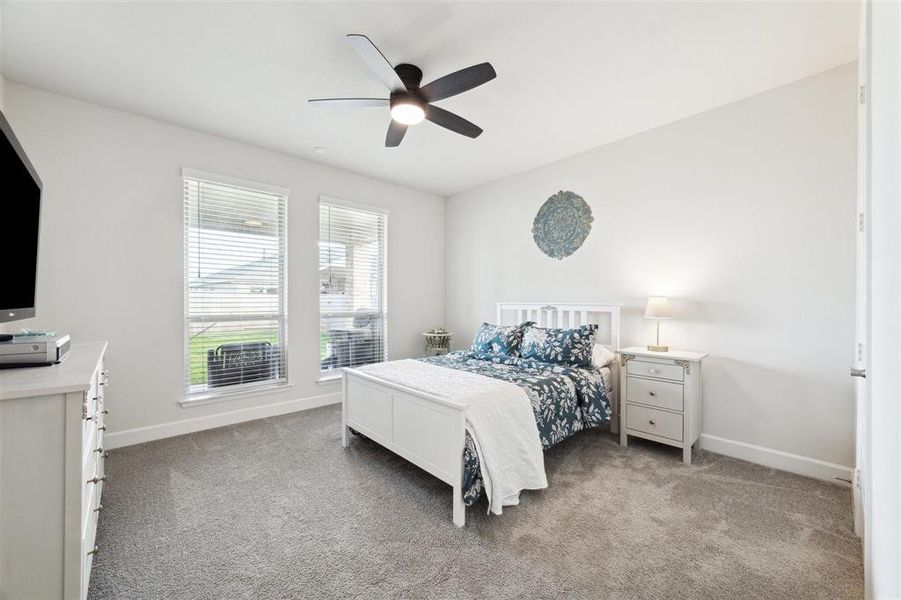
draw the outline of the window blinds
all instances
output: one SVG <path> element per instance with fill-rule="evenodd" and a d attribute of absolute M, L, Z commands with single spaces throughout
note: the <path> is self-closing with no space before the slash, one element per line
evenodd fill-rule
<path fill-rule="evenodd" d="M 185 388 L 189 396 L 217 391 L 221 388 L 249 387 L 286 382 L 286 209 L 287 191 L 184 170 Z"/>
<path fill-rule="evenodd" d="M 359 208 L 321 199 L 319 213 L 319 281 L 320 303 L 320 372 L 326 376 L 343 367 L 350 367 L 383 361 L 386 355 L 387 329 L 386 286 L 386 261 L 387 215 L 374 209 Z"/>

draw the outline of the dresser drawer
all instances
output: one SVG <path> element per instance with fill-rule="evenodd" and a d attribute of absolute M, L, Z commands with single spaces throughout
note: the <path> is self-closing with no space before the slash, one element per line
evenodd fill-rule
<path fill-rule="evenodd" d="M 683 416 L 680 414 L 626 403 L 626 428 L 663 437 L 677 441 L 683 441 Z"/>
<path fill-rule="evenodd" d="M 92 499 L 83 518 L 82 525 L 81 548 L 82 572 L 81 585 L 82 583 L 81 597 L 86 598 L 89 585 L 90 573 L 92 565 L 93 559 L 95 555 L 93 551 L 96 546 L 96 535 L 99 512 L 96 510 L 99 505 L 99 489 L 91 498 Z"/>
<path fill-rule="evenodd" d="M 665 364 L 633 359 L 626 362 L 626 372 L 630 375 L 659 378 L 676 381 L 683 381 L 684 377 L 684 370 L 682 366 L 670 364 Z"/>
<path fill-rule="evenodd" d="M 627 396 L 626 401 L 649 405 L 676 411 L 683 411 L 683 385 L 679 383 L 633 377 L 629 377 L 627 383 Z"/>
<path fill-rule="evenodd" d="M 100 452 L 92 451 L 84 458 L 83 477 L 83 492 L 82 507 L 86 507 L 90 504 L 92 496 L 99 498 L 102 491 L 103 481 L 105 474 L 104 459 Z M 93 482 L 96 477 L 99 481 Z"/>

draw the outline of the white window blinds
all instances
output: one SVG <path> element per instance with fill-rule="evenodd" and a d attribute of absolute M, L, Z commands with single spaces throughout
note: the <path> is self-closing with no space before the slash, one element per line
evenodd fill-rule
<path fill-rule="evenodd" d="M 324 377 L 343 367 L 357 366 L 385 360 L 387 352 L 386 263 L 387 215 L 375 209 L 361 208 L 322 198 L 319 203 L 320 372 Z"/>
<path fill-rule="evenodd" d="M 286 212 L 287 190 L 185 170 L 184 175 L 185 389 L 188 396 L 286 382 Z"/>

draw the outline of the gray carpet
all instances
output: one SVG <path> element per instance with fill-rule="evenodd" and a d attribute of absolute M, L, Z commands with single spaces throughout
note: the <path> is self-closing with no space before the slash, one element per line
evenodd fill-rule
<path fill-rule="evenodd" d="M 465 529 L 452 526 L 449 487 L 364 438 L 354 438 L 348 451 L 339 447 L 339 407 L 327 407 L 120 449 L 111 455 L 98 535 L 100 551 L 93 570 L 89 598 L 461 598 L 862 598 L 862 568 L 859 544 L 851 529 L 849 490 L 701 451 L 691 467 L 681 464 L 679 450 L 637 440 L 624 450 L 608 432 L 582 432 L 545 453 L 549 489 L 524 493 L 522 503 L 498 516 L 486 516 L 484 503 L 468 509 Z"/>

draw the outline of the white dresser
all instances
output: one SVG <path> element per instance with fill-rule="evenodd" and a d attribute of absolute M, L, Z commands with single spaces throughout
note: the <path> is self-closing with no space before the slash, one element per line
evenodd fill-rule
<path fill-rule="evenodd" d="M 0 599 L 80 599 L 86 597 L 93 556 L 97 553 L 94 542 L 104 475 L 104 390 L 109 382 L 104 367 L 105 342 L 72 343 L 70 355 L 62 364 L 28 369 L 0 370 Z"/>
<path fill-rule="evenodd" d="M 621 394 L 620 429 L 621 445 L 626 446 L 629 435 L 683 448 L 683 462 L 690 465 L 692 445 L 699 439 L 701 427 L 702 374 L 700 365 L 707 354 L 681 351 L 656 352 L 640 347 L 627 347 L 619 351 L 621 363 Z"/>

